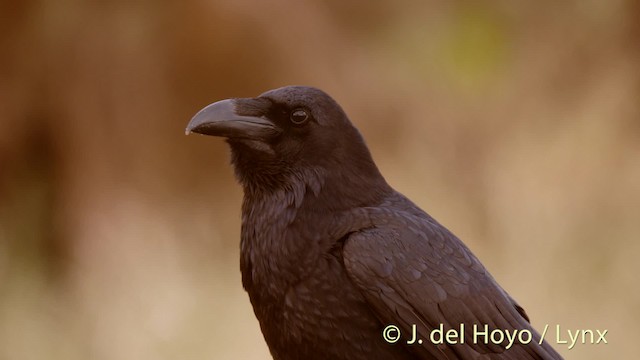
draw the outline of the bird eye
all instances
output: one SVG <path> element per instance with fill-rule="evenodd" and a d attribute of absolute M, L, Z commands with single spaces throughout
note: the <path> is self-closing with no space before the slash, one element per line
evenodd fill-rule
<path fill-rule="evenodd" d="M 292 123 L 298 125 L 302 124 L 308 120 L 309 116 L 308 114 L 305 110 L 301 109 L 297 109 L 293 111 L 292 111 L 290 115 L 290 119 Z"/>

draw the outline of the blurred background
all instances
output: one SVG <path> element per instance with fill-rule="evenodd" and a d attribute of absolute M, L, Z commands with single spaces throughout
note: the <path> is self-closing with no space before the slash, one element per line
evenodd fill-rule
<path fill-rule="evenodd" d="M 640 3 L 632 0 L 594 1 L 348 1 L 152 1 L 7 0 L 0 2 L 0 359 L 270 359 L 241 281 L 238 263 L 241 191 L 228 164 L 228 151 L 222 139 L 183 135 L 188 120 L 203 106 L 222 98 L 255 96 L 266 90 L 290 84 L 314 85 L 332 94 L 363 133 L 385 178 L 463 239 L 514 298 L 524 305 L 538 330 L 548 324 L 566 329 L 608 329 L 608 345 L 554 345 L 568 359 L 630 359 L 636 351 L 640 313 L 639 261 L 640 213 Z"/>

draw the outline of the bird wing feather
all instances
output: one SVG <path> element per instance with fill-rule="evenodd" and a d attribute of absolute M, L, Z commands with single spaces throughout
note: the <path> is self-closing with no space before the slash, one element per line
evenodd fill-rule
<path fill-rule="evenodd" d="M 411 332 L 411 326 L 415 324 L 423 342 L 411 346 L 415 352 L 432 359 L 562 359 L 548 344 L 538 345 L 539 335 L 530 325 L 521 307 L 502 289 L 470 251 L 458 238 L 433 220 L 405 212 L 398 212 L 391 220 L 386 213 L 384 224 L 352 233 L 345 242 L 343 249 L 343 259 L 349 277 L 363 294 L 378 317 L 383 324 L 395 324 L 406 334 Z M 506 340 L 503 344 L 485 343 L 483 335 L 474 339 L 472 328 L 475 323 L 482 331 L 485 324 L 492 330 L 497 329 L 510 332 L 528 330 L 532 335 L 532 342 L 526 346 L 516 341 L 508 350 Z M 434 344 L 429 337 L 430 330 L 438 328 L 441 323 L 444 329 L 459 329 L 461 324 L 465 324 L 464 344 Z"/>

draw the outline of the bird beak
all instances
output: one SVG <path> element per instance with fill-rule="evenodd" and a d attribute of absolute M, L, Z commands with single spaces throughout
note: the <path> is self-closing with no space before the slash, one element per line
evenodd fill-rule
<path fill-rule="evenodd" d="M 185 132 L 188 136 L 191 132 L 207 135 L 238 139 L 266 140 L 279 134 L 281 131 L 276 125 L 264 116 L 251 116 L 241 115 L 237 113 L 237 99 L 227 99 L 210 104 L 201 110 L 191 119 L 186 128 Z"/>

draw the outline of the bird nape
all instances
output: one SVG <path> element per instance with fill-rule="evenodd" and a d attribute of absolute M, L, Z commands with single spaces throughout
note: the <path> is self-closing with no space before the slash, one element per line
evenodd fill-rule
<path fill-rule="evenodd" d="M 185 131 L 226 138 L 231 150 L 232 164 L 243 191 L 240 265 L 243 285 L 248 294 L 273 359 L 561 359 L 560 355 L 533 329 L 525 312 L 500 286 L 467 247 L 454 235 L 411 201 L 389 186 L 377 168 L 361 135 L 338 104 L 323 91 L 310 87 L 290 86 L 269 91 L 255 98 L 238 98 L 219 101 L 204 108 L 191 119 Z"/>

